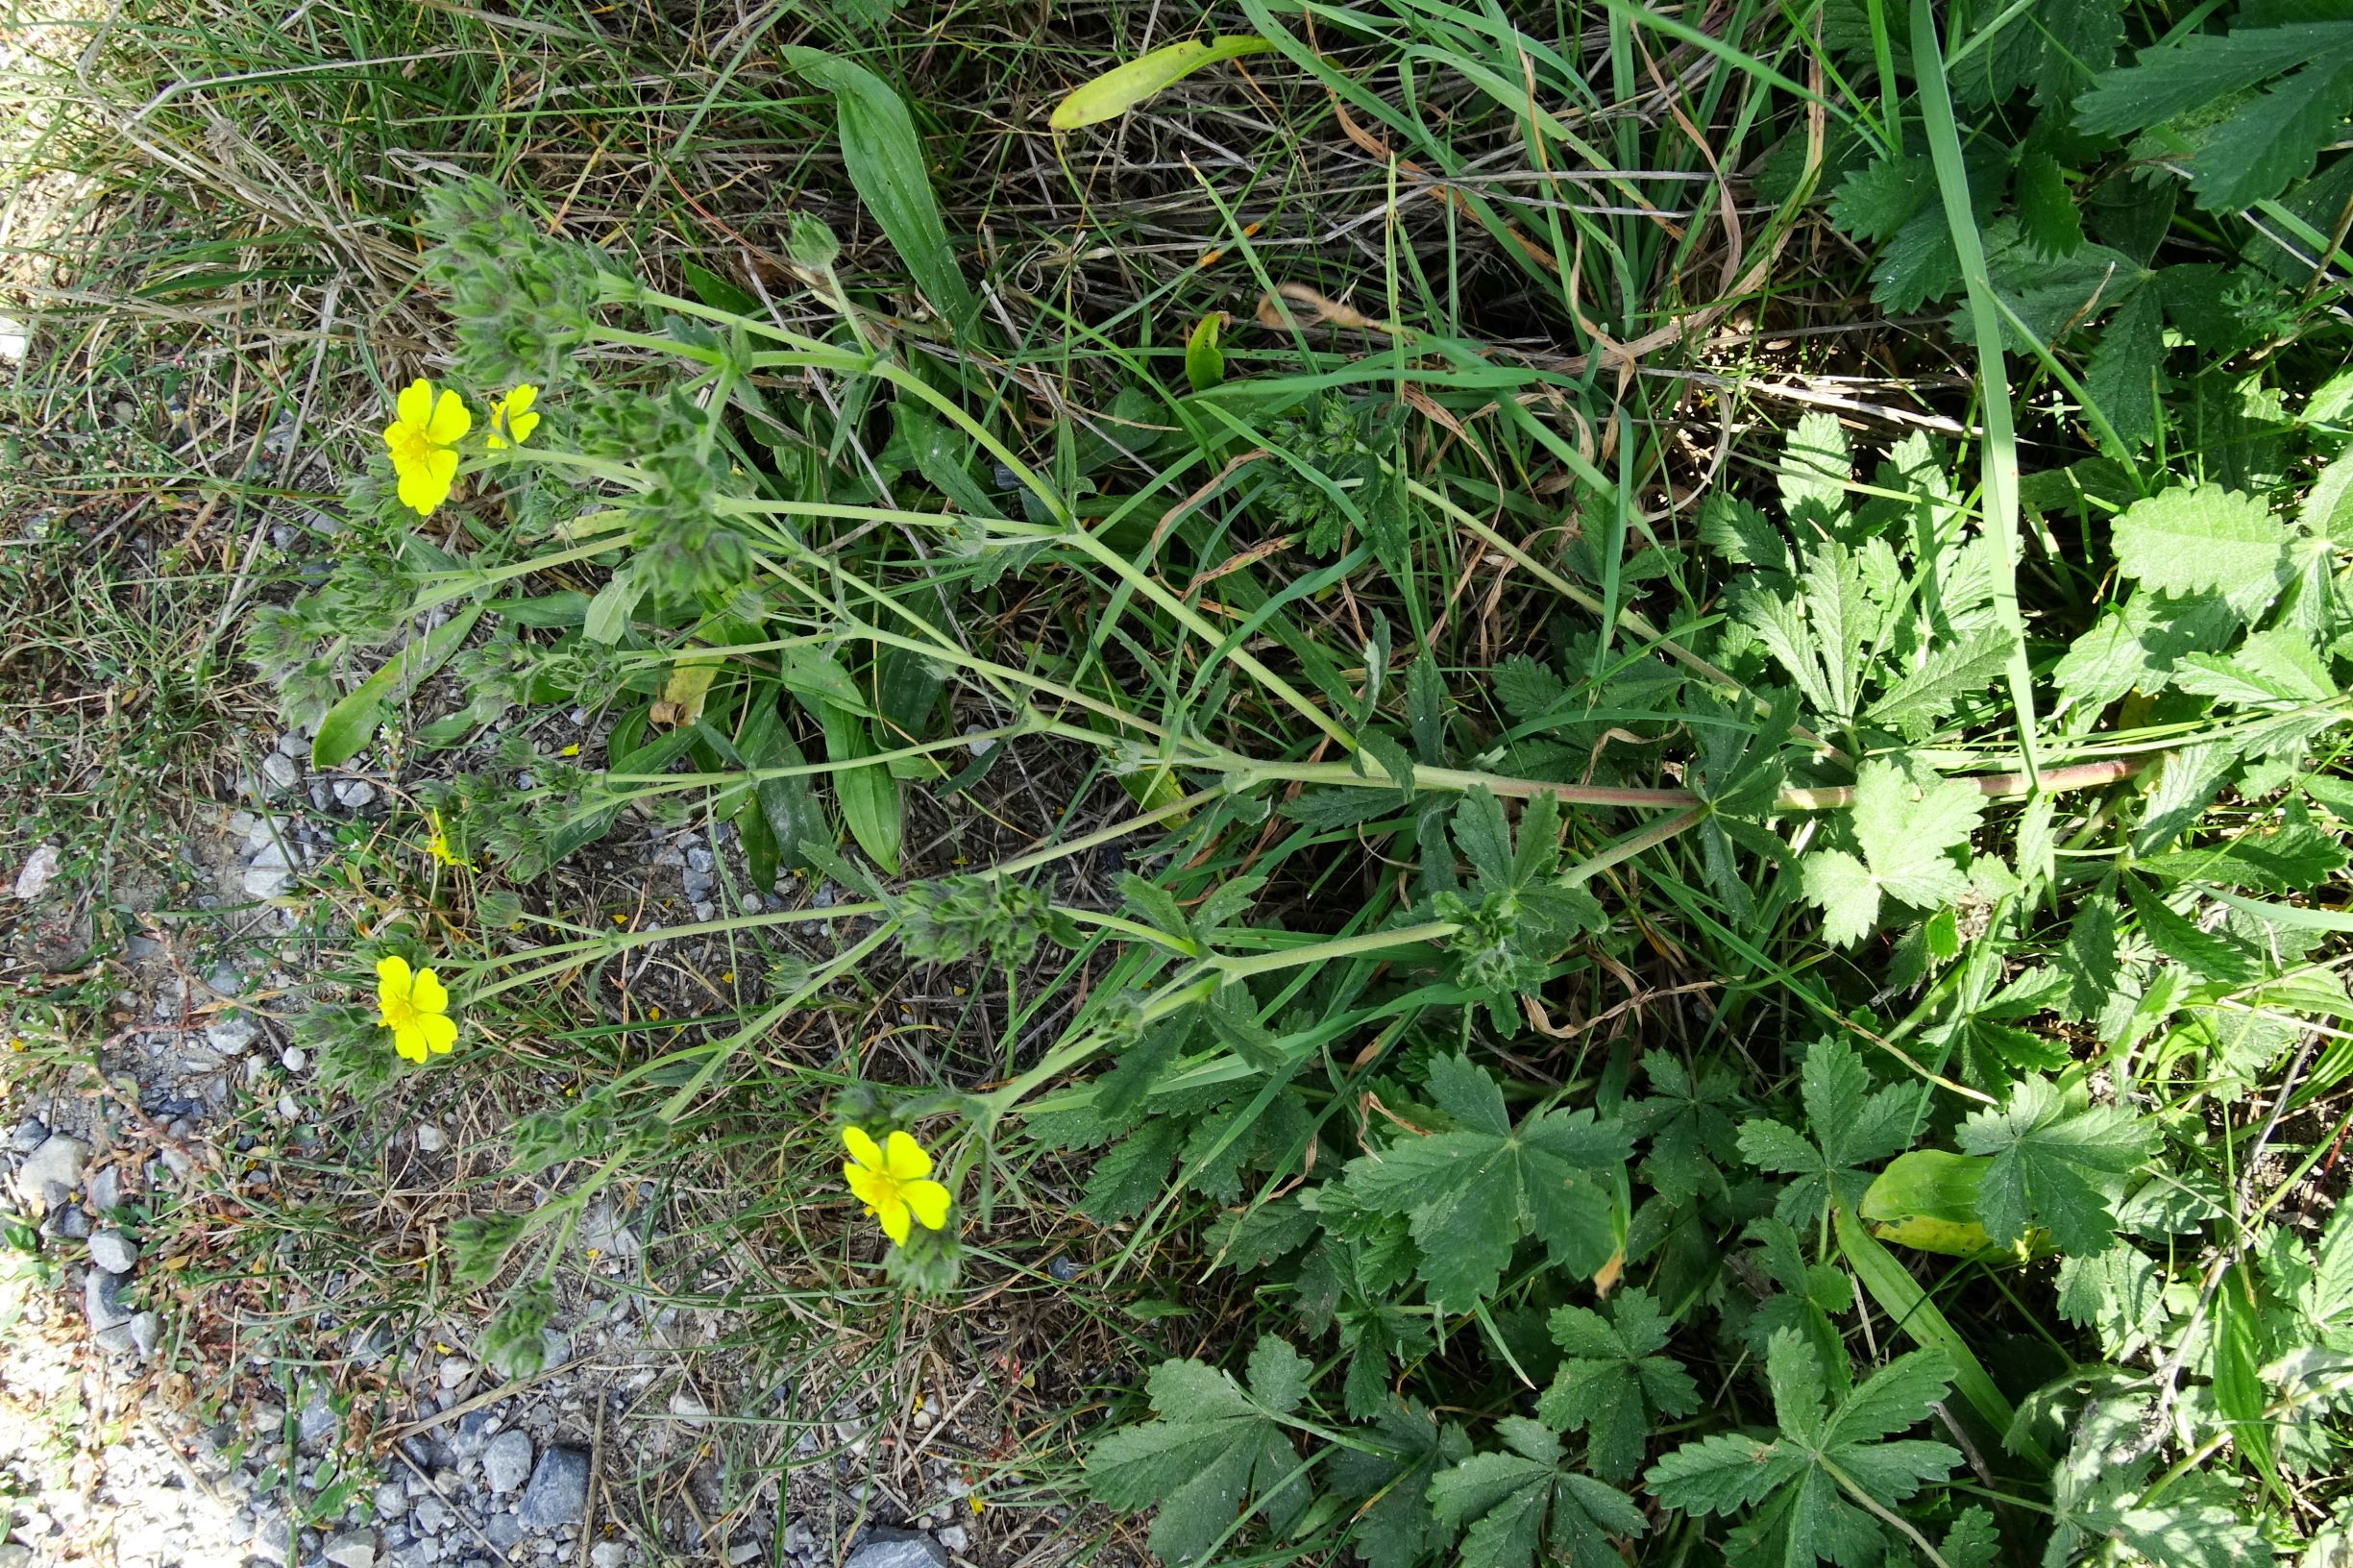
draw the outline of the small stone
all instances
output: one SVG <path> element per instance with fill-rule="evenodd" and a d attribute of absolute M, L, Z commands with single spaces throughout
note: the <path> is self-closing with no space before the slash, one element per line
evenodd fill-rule
<path fill-rule="evenodd" d="M 0 1568 L 31 1568 L 35 1555 L 31 1548 L 16 1542 L 0 1543 Z"/>
<path fill-rule="evenodd" d="M 281 1119 L 289 1122 L 299 1121 L 301 1117 L 301 1110 L 299 1104 L 291 1094 L 281 1094 L 276 1105 L 276 1111 Z"/>
<path fill-rule="evenodd" d="M 845 1559 L 844 1568 L 951 1568 L 947 1549 L 929 1535 L 915 1531 L 878 1529 L 868 1531 L 863 1543 Z"/>
<path fill-rule="evenodd" d="M 408 1499 L 399 1482 L 387 1481 L 374 1488 L 373 1499 L 375 1513 L 380 1520 L 401 1518 L 408 1511 Z"/>
<path fill-rule="evenodd" d="M 372 803 L 377 793 L 374 785 L 364 780 L 348 780 L 335 784 L 333 794 L 338 804 L 349 810 L 358 810 Z"/>
<path fill-rule="evenodd" d="M 312 749 L 306 737 L 297 730 L 288 730 L 278 737 L 275 747 L 277 753 L 291 758 L 301 758 Z"/>
<path fill-rule="evenodd" d="M 452 1515 L 446 1505 L 429 1491 L 415 1501 L 413 1507 L 413 1522 L 417 1531 L 428 1535 L 443 1533 L 452 1523 Z"/>
<path fill-rule="evenodd" d="M 307 1065 L 307 1053 L 300 1046 L 288 1046 L 281 1054 L 281 1063 L 289 1073 L 301 1072 Z"/>
<path fill-rule="evenodd" d="M 523 1484 L 530 1472 L 533 1456 L 533 1445 L 527 1433 L 509 1430 L 492 1438 L 483 1450 L 482 1462 L 485 1478 L 492 1492 L 498 1494 L 510 1493 Z"/>
<path fill-rule="evenodd" d="M 99 1268 L 117 1275 L 128 1274 L 135 1267 L 139 1256 L 138 1247 L 117 1230 L 105 1229 L 90 1237 L 88 1245 L 91 1262 Z"/>
<path fill-rule="evenodd" d="M 254 1555 L 282 1563 L 289 1560 L 292 1539 L 290 1524 L 282 1512 L 271 1512 L 257 1521 L 253 1546 Z"/>
<path fill-rule="evenodd" d="M 19 871 L 13 886 L 14 896 L 21 901 L 31 901 L 41 896 L 58 871 L 61 858 L 58 846 L 43 843 L 33 852 Z"/>
<path fill-rule="evenodd" d="M 271 795 L 282 795 L 293 789 L 300 780 L 301 772 L 299 766 L 292 758 L 282 751 L 273 751 L 261 760 L 260 771 L 264 784 Z"/>
<path fill-rule="evenodd" d="M 691 1391 L 682 1389 L 670 1396 L 669 1410 L 674 1419 L 690 1428 L 699 1428 L 712 1412 L 704 1401 Z"/>
<path fill-rule="evenodd" d="M 37 1119 L 29 1117 L 18 1125 L 12 1136 L 12 1146 L 15 1152 L 28 1154 L 39 1148 L 50 1137 L 49 1129 Z"/>
<path fill-rule="evenodd" d="M 330 1401 L 325 1388 L 318 1388 L 298 1414 L 298 1437 L 303 1444 L 316 1444 L 334 1430 L 340 1419 Z"/>
<path fill-rule="evenodd" d="M 763 1548 L 757 1541 L 742 1541 L 730 1548 L 726 1556 L 726 1559 L 731 1568 L 743 1568 L 761 1556 Z"/>
<path fill-rule="evenodd" d="M 150 1311 L 135 1313 L 127 1326 L 134 1347 L 142 1360 L 152 1359 L 159 1347 L 163 1324 L 159 1313 Z"/>
<path fill-rule="evenodd" d="M 240 1054 L 251 1046 L 259 1036 L 259 1028 L 253 1020 L 240 1017 L 229 1017 L 215 1019 L 206 1027 L 204 1039 L 212 1049 L 226 1055 Z"/>
<path fill-rule="evenodd" d="M 55 1235 L 65 1239 L 84 1239 L 89 1237 L 91 1230 L 91 1219 L 82 1209 L 69 1205 L 55 1210 L 53 1215 Z"/>
<path fill-rule="evenodd" d="M 267 899 L 282 895 L 293 880 L 292 870 L 282 864 L 265 865 L 257 862 L 245 870 L 240 884 L 246 895 L 254 899 Z"/>
<path fill-rule="evenodd" d="M 579 1525 L 585 1513 L 589 1475 L 589 1457 L 577 1448 L 551 1447 L 540 1458 L 516 1513 L 523 1524 L 528 1529 L 551 1530 L 566 1525 Z"/>
<path fill-rule="evenodd" d="M 475 1369 L 473 1363 L 462 1358 L 449 1357 L 442 1361 L 438 1371 L 438 1383 L 442 1389 L 454 1389 L 472 1376 Z"/>
<path fill-rule="evenodd" d="M 596 1544 L 589 1553 L 591 1568 L 625 1568 L 629 1555 L 626 1545 L 616 1540 Z"/>
<path fill-rule="evenodd" d="M 90 1153 L 89 1145 L 77 1139 L 60 1134 L 51 1134 L 28 1155 L 16 1173 L 17 1189 L 28 1203 L 46 1198 L 46 1184 L 54 1182 L 69 1190 L 79 1186 Z"/>
<path fill-rule="evenodd" d="M 113 1355 L 125 1355 L 135 1351 L 135 1344 L 128 1325 L 124 1323 L 97 1329 L 92 1337 L 100 1349 Z"/>
<path fill-rule="evenodd" d="M 1078 1264 L 1067 1257 L 1059 1256 L 1049 1262 L 1047 1271 L 1050 1277 L 1059 1282 L 1067 1283 L 1076 1279 L 1080 1271 Z"/>
<path fill-rule="evenodd" d="M 526 1532 L 520 1521 L 511 1513 L 500 1513 L 493 1516 L 484 1527 L 484 1532 L 493 1544 L 502 1551 L 510 1551 L 524 1539 Z"/>
<path fill-rule="evenodd" d="M 967 1531 L 962 1526 L 950 1526 L 938 1531 L 937 1537 L 941 1544 L 952 1553 L 963 1553 L 968 1549 L 968 1539 Z"/>
<path fill-rule="evenodd" d="M 93 1329 L 100 1330 L 127 1325 L 133 1313 L 120 1303 L 118 1293 L 125 1281 L 124 1276 L 94 1267 L 86 1273 L 85 1285 L 86 1314 Z"/>
<path fill-rule="evenodd" d="M 698 845 L 687 850 L 685 857 L 686 866 L 691 870 L 707 875 L 715 870 L 715 859 L 708 849 Z"/>
<path fill-rule="evenodd" d="M 360 1530 L 338 1532 L 327 1541 L 322 1554 L 326 1560 L 342 1568 L 373 1568 L 378 1550 L 377 1541 L 372 1531 Z"/>
<path fill-rule="evenodd" d="M 448 1143 L 447 1136 L 439 1126 L 429 1123 L 422 1123 L 415 1131 L 415 1144 L 420 1151 L 429 1153 L 441 1151 Z"/>

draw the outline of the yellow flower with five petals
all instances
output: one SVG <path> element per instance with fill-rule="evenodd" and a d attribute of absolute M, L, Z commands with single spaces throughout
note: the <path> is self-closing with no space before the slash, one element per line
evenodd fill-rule
<path fill-rule="evenodd" d="M 490 410 L 490 426 L 486 438 L 488 447 L 493 450 L 503 450 L 511 444 L 518 446 L 529 436 L 542 418 L 533 408 L 538 392 L 537 387 L 528 382 L 516 385 L 504 398 L 493 401 Z"/>
<path fill-rule="evenodd" d="M 859 1127 L 844 1127 L 842 1137 L 851 1158 L 844 1166 L 845 1181 L 895 1243 L 905 1245 L 910 1236 L 910 1215 L 932 1231 L 944 1227 L 951 1200 L 947 1188 L 928 1178 L 934 1166 L 931 1159 L 906 1131 L 892 1131 L 881 1147 Z"/>
<path fill-rule="evenodd" d="M 448 1014 L 450 999 L 445 986 L 431 968 L 416 970 L 403 958 L 389 955 L 377 963 L 380 1026 L 391 1030 L 395 1051 L 404 1059 L 421 1064 L 431 1054 L 446 1054 L 452 1051 L 458 1029 Z"/>
<path fill-rule="evenodd" d="M 458 464 L 454 444 L 472 429 L 472 414 L 454 390 L 443 389 L 437 399 L 430 381 L 420 377 L 397 396 L 395 423 L 382 432 L 398 480 L 399 500 L 423 516 L 429 516 L 450 496 Z"/>

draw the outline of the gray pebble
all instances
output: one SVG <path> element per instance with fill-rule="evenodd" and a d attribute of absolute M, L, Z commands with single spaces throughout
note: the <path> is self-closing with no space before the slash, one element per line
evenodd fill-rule
<path fill-rule="evenodd" d="M 311 744 L 304 734 L 296 730 L 290 730 L 281 734 L 276 743 L 275 748 L 278 753 L 292 758 L 300 758 L 309 753 Z"/>
<path fill-rule="evenodd" d="M 143 1360 L 153 1358 L 159 1347 L 162 1330 L 161 1317 L 156 1312 L 151 1311 L 136 1312 L 126 1326 L 135 1349 Z"/>
<path fill-rule="evenodd" d="M 533 1445 L 528 1434 L 521 1431 L 507 1431 L 489 1440 L 481 1455 L 485 1479 L 494 1494 L 510 1493 L 523 1484 L 530 1473 L 533 1457 Z"/>
<path fill-rule="evenodd" d="M 91 1230 L 91 1218 L 81 1209 L 69 1204 L 53 1212 L 55 1235 L 68 1240 L 87 1238 Z"/>
<path fill-rule="evenodd" d="M 36 1118 L 28 1118 L 18 1125 L 12 1136 L 12 1146 L 16 1152 L 29 1154 L 37 1149 L 49 1139 L 50 1133 L 45 1125 Z"/>
<path fill-rule="evenodd" d="M 263 758 L 260 764 L 260 772 L 270 794 L 277 795 L 290 791 L 299 781 L 302 772 L 294 759 L 282 751 L 275 751 Z"/>
<path fill-rule="evenodd" d="M 28 1155 L 16 1173 L 16 1183 L 19 1193 L 29 1202 L 47 1198 L 46 1184 L 55 1183 L 69 1190 L 79 1186 L 90 1153 L 89 1145 L 77 1139 L 60 1134 L 51 1134 Z"/>
<path fill-rule="evenodd" d="M 274 1511 L 264 1515 L 257 1524 L 253 1547 L 255 1555 L 282 1563 L 289 1560 L 292 1543 L 291 1527 L 283 1513 Z"/>
<path fill-rule="evenodd" d="M 437 1152 L 447 1146 L 447 1137 L 441 1128 L 431 1123 L 422 1123 L 417 1129 L 415 1135 L 416 1145 L 421 1152 Z"/>
<path fill-rule="evenodd" d="M 952 1553 L 961 1553 L 967 1550 L 969 1536 L 962 1526 L 950 1526 L 938 1531 L 937 1535 L 941 1544 Z"/>
<path fill-rule="evenodd" d="M 450 1357 L 441 1362 L 438 1372 L 438 1383 L 442 1389 L 453 1389 L 461 1384 L 473 1374 L 475 1369 L 472 1362 L 461 1358 Z"/>
<path fill-rule="evenodd" d="M 589 1556 L 592 1568 L 625 1568 L 629 1555 L 627 1545 L 617 1541 L 601 1542 L 591 1548 Z"/>
<path fill-rule="evenodd" d="M 126 1281 L 124 1276 L 94 1267 L 86 1274 L 85 1300 L 86 1314 L 93 1329 L 100 1330 L 126 1326 L 133 1314 L 119 1300 L 119 1291 Z"/>
<path fill-rule="evenodd" d="M 394 1519 L 405 1515 L 408 1509 L 408 1500 L 401 1484 L 387 1480 L 373 1490 L 373 1501 L 376 1516 L 380 1519 Z"/>
<path fill-rule="evenodd" d="M 374 785 L 364 780 L 348 780 L 335 784 L 333 793 L 337 803 L 346 809 L 356 810 L 363 808 L 373 802 L 377 793 Z"/>
<path fill-rule="evenodd" d="M 423 1496 L 418 1498 L 413 1505 L 412 1519 L 416 1530 L 425 1534 L 440 1534 L 448 1529 L 453 1517 L 448 1507 L 438 1497 L 429 1491 Z"/>
<path fill-rule="evenodd" d="M 307 1066 L 307 1053 L 300 1046 L 288 1046 L 281 1055 L 281 1062 L 288 1072 L 300 1072 Z"/>
<path fill-rule="evenodd" d="M 137 1247 L 118 1231 L 107 1228 L 91 1236 L 88 1242 L 90 1259 L 97 1267 L 112 1274 L 127 1274 L 135 1267 L 139 1255 Z"/>
<path fill-rule="evenodd" d="M 758 1541 L 742 1541 L 731 1547 L 727 1552 L 726 1559 L 731 1568 L 742 1568 L 761 1557 L 763 1548 Z"/>
<path fill-rule="evenodd" d="M 298 1414 L 298 1433 L 300 1441 L 306 1444 L 316 1443 L 332 1432 L 339 1422 L 339 1417 L 330 1402 L 326 1390 L 322 1388 L 315 1391 Z"/>
<path fill-rule="evenodd" d="M 947 1549 L 929 1535 L 915 1531 L 878 1529 L 868 1531 L 863 1542 L 845 1561 L 844 1568 L 950 1568 Z"/>
<path fill-rule="evenodd" d="M 502 1551 L 509 1551 L 524 1539 L 525 1531 L 520 1520 L 511 1513 L 498 1513 L 486 1523 L 484 1532 L 493 1544 Z"/>
<path fill-rule="evenodd" d="M 204 1039 L 212 1049 L 226 1055 L 240 1054 L 251 1046 L 259 1035 L 259 1028 L 253 1020 L 240 1017 L 230 1017 L 215 1019 L 206 1027 Z"/>
<path fill-rule="evenodd" d="M 135 1350 L 135 1341 L 127 1323 L 123 1323 L 97 1329 L 92 1337 L 101 1350 L 117 1355 L 132 1353 Z"/>
<path fill-rule="evenodd" d="M 533 1530 L 549 1530 L 581 1523 L 587 1504 L 589 1459 L 583 1451 L 567 1447 L 551 1447 L 540 1458 L 517 1511 L 523 1525 Z"/>
<path fill-rule="evenodd" d="M 373 1568 L 378 1549 L 377 1542 L 372 1531 L 355 1530 L 336 1533 L 326 1542 L 322 1554 L 327 1561 L 340 1568 Z"/>
<path fill-rule="evenodd" d="M 257 863 L 243 871 L 241 886 L 247 897 L 255 899 L 273 898 L 283 894 L 292 882 L 292 872 L 282 864 L 264 866 Z"/>

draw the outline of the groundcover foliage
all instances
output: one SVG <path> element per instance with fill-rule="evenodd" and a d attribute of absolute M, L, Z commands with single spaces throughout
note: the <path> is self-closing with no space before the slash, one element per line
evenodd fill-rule
<path fill-rule="evenodd" d="M 1156 1337 L 1181 1306 L 1136 1304 L 1145 1370 L 1063 1477 L 1115 1509 L 1155 1509 L 1151 1546 L 1170 1562 L 1351 1554 L 1369 1564 L 2221 1562 L 2334 1549 L 2353 1351 L 2353 1237 L 2329 1186 L 2345 1119 L 2343 677 L 2353 651 L 2341 285 L 2345 21 L 2288 0 L 2167 15 L 2096 0 L 1934 7 L 1837 2 L 1794 12 L 1603 10 L 1554 21 L 1386 5 L 1241 14 L 1318 103 L 1447 179 L 1498 148 L 1613 169 L 1610 201 L 1560 210 L 1471 182 L 1389 256 L 1387 320 L 1310 287 L 1267 288 L 1247 330 L 1172 282 L 1130 318 L 1065 318 L 1048 347 L 1010 343 L 960 272 L 906 95 L 846 55 L 796 45 L 788 63 L 837 108 L 846 173 L 904 274 L 900 297 L 845 282 L 837 235 L 806 217 L 792 229 L 789 311 L 701 272 L 666 292 L 475 181 L 435 190 L 422 221 L 459 345 L 448 382 L 482 417 L 397 441 L 355 485 L 333 576 L 256 626 L 249 647 L 330 763 L 387 737 L 483 757 L 415 823 L 420 848 L 473 875 L 477 932 L 538 923 L 538 945 L 388 928 L 382 951 L 441 966 L 460 1014 L 677 933 L 593 931 L 504 892 L 610 831 L 625 811 L 735 825 L 754 887 L 701 925 L 768 945 L 763 1001 L 640 1058 L 520 1129 L 526 1166 L 589 1159 L 561 1204 L 461 1231 L 466 1279 L 510 1281 L 500 1342 L 527 1358 L 558 1235 L 604 1182 L 659 1160 L 687 1118 L 731 1102 L 740 1052 L 890 964 L 954 967 L 995 1000 L 993 1061 L 909 1087 L 809 1075 L 857 1149 L 920 1131 L 883 1178 L 942 1182 L 956 1207 L 888 1251 L 895 1278 L 945 1290 L 1051 1158 L 1084 1164 L 1077 1212 L 1115 1239 L 1112 1272 L 1176 1243 L 1248 1307 L 1189 1342 Z M 1943 341 L 1971 374 L 1933 418 L 1783 419 L 1743 470 L 1696 472 L 1667 394 L 1630 368 L 1710 305 L 1677 296 L 1718 209 L 1693 187 L 1753 203 L 1748 255 L 1838 236 L 1871 254 L 1844 282 Z M 1025 846 L 956 870 L 912 825 L 956 810 L 1006 758 L 1066 770 L 1086 820 L 1021 823 Z M 1685 127 L 1601 103 L 1577 54 L 1589 25 L 1628 93 L 1651 55 L 1694 73 Z M 1580 352 L 1509 351 L 1445 282 L 1441 262 L 1470 263 Z M 532 718 L 584 704 L 617 716 L 601 763 L 535 747 Z M 357 1011 L 313 1022 L 350 1083 L 390 1070 L 380 1030 Z M 841 892 L 819 908 L 761 902 L 797 867 Z M 437 677 L 453 697 L 422 724 L 404 706 Z M 1401 107 L 1426 67 L 1447 122 Z"/>

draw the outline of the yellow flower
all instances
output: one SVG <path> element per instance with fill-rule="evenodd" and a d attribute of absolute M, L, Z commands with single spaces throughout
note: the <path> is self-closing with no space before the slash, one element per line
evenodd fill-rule
<path fill-rule="evenodd" d="M 449 496 L 459 462 L 453 445 L 470 431 L 473 417 L 457 392 L 444 388 L 436 401 L 431 383 L 421 377 L 398 394 L 395 423 L 382 431 L 398 479 L 399 500 L 425 517 L 431 514 Z"/>
<path fill-rule="evenodd" d="M 392 1031 L 395 1050 L 404 1059 L 423 1064 L 429 1054 L 447 1054 L 452 1050 L 458 1030 L 448 1015 L 448 991 L 433 969 L 413 970 L 405 960 L 392 955 L 378 961 L 380 1025 Z"/>
<path fill-rule="evenodd" d="M 893 1131 L 882 1147 L 856 1126 L 843 1129 L 843 1141 L 852 1157 L 843 1167 L 846 1183 L 895 1243 L 905 1245 L 910 1234 L 910 1213 L 929 1230 L 944 1227 L 951 1200 L 947 1188 L 928 1178 L 934 1166 L 931 1159 L 905 1131 Z"/>
<path fill-rule="evenodd" d="M 518 446 L 529 436 L 540 421 L 540 415 L 532 409 L 538 391 L 535 385 L 521 382 L 505 398 L 493 401 L 490 410 L 490 427 L 486 439 L 490 450 L 503 450 L 511 443 Z"/>

